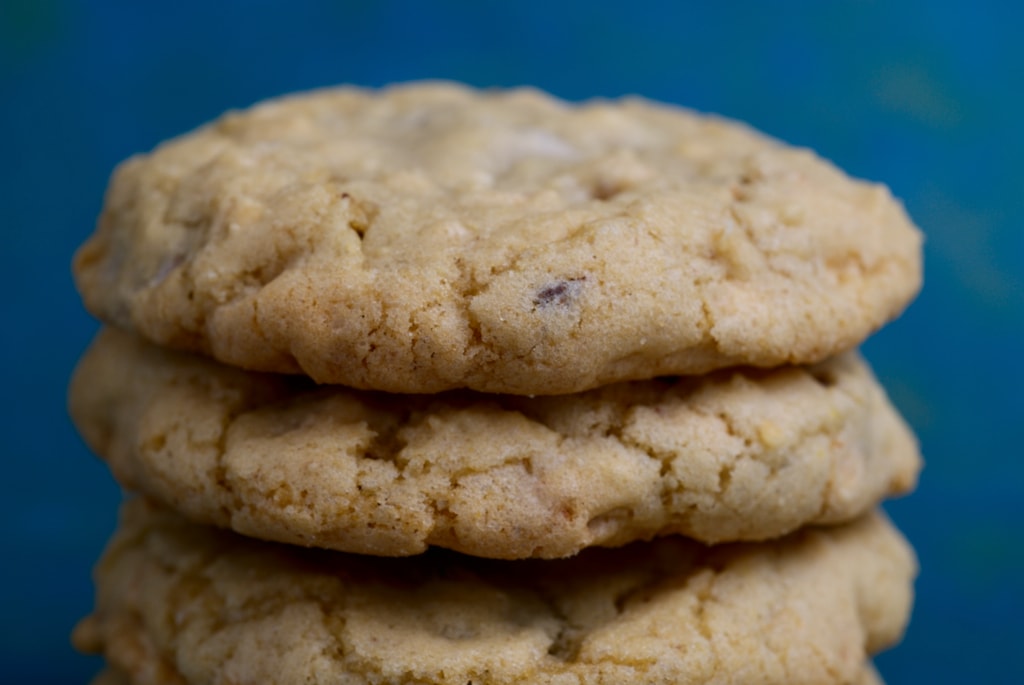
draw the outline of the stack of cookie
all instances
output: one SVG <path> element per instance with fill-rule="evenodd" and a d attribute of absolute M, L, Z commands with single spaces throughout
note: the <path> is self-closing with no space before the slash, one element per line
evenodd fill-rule
<path fill-rule="evenodd" d="M 70 411 L 85 438 L 127 489 L 144 495 L 124 505 L 121 525 L 97 569 L 96 611 L 75 629 L 75 645 L 109 660 L 102 682 L 198 684 L 301 683 L 870 683 L 870 655 L 898 640 L 909 614 L 914 555 L 875 506 L 913 487 L 920 464 L 915 442 L 854 347 L 904 308 L 920 286 L 920 235 L 884 188 L 852 180 L 822 160 L 733 123 L 635 99 L 570 105 L 531 90 L 480 92 L 450 84 L 414 84 L 377 91 L 341 88 L 274 101 L 231 115 L 122 165 L 114 175 L 97 231 L 76 256 L 75 273 L 87 307 L 107 324 L 75 372 Z"/>

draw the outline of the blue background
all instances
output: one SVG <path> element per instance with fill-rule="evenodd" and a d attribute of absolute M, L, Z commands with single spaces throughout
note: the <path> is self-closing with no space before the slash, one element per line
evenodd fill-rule
<path fill-rule="evenodd" d="M 1024 506 L 1021 502 L 1024 368 L 1024 68 L 1022 4 L 981 2 L 716 3 L 574 2 L 285 2 L 0 0 L 0 225 L 2 229 L 3 375 L 6 400 L 0 418 L 7 468 L 0 517 L 6 560 L 0 566 L 0 670 L 6 683 L 83 683 L 99 664 L 70 650 L 66 634 L 91 605 L 90 569 L 113 525 L 119 493 L 100 462 L 88 454 L 66 419 L 63 390 L 74 362 L 98 326 L 81 308 L 69 275 L 70 254 L 92 229 L 109 173 L 118 161 L 232 108 L 287 91 L 342 82 L 372 85 L 424 77 L 450 77 L 482 86 L 531 83 L 568 98 L 635 93 L 737 117 L 790 142 L 813 147 L 855 175 L 887 182 L 926 232 L 926 289 L 905 316 L 868 342 L 867 353 L 895 400 L 920 435 L 927 465 L 918 493 L 888 508 L 918 549 L 922 564 L 914 622 L 903 645 L 877 660 L 889 683 L 1021 683 L 1020 651 L 1024 632 Z"/>

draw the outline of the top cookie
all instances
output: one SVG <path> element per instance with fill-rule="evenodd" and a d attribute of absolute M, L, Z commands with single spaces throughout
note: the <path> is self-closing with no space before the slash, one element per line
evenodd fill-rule
<path fill-rule="evenodd" d="M 226 363 L 266 371 L 306 373 L 318 381 L 393 392 L 423 393 L 462 387 L 488 392 L 547 394 L 575 392 L 619 380 L 704 372 L 724 366 L 815 362 L 854 345 L 902 310 L 921 285 L 920 234 L 884 187 L 852 180 L 810 152 L 784 146 L 741 125 L 637 99 L 571 105 L 532 90 L 478 91 L 450 84 L 412 84 L 375 91 L 341 88 L 275 100 L 224 118 L 123 164 L 114 175 L 97 230 L 75 257 L 75 274 L 88 308 L 100 318 L 166 345 L 204 352 Z"/>

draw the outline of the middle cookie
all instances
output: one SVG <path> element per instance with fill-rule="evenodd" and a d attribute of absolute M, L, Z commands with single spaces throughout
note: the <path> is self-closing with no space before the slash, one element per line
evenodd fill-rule
<path fill-rule="evenodd" d="M 594 545 L 613 546 L 675 532 L 706 542 L 768 539 L 808 524 L 836 523 L 854 518 L 887 496 L 903 493 L 914 486 L 920 463 L 916 442 L 859 356 L 850 353 L 814 366 L 722 372 L 702 377 L 623 383 L 573 395 L 533 398 L 461 392 L 427 396 L 392 395 L 316 385 L 304 378 L 249 373 L 204 359 L 155 347 L 127 334 L 110 330 L 101 333 L 78 367 L 70 391 L 70 413 L 89 445 L 105 459 L 122 485 L 157 498 L 194 519 L 259 538 L 368 554 L 397 556 L 421 553 L 429 544 L 492 558 L 562 557 Z"/>

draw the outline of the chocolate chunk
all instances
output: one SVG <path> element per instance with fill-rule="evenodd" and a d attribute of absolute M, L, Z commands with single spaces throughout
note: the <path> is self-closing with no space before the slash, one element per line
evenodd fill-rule
<path fill-rule="evenodd" d="M 541 289 L 533 299 L 534 305 L 545 308 L 554 306 L 563 307 L 574 301 L 578 296 L 582 288 L 582 284 L 586 279 L 585 275 L 580 277 L 557 281 Z"/>

